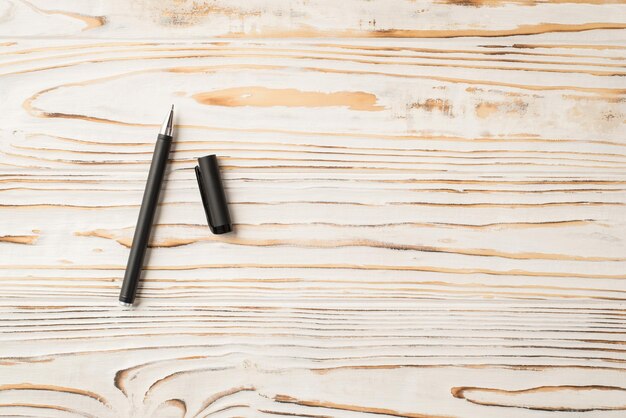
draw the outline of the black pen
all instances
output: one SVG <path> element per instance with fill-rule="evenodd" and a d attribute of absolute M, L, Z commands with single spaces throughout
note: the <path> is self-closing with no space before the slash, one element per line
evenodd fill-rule
<path fill-rule="evenodd" d="M 151 229 L 159 198 L 160 191 L 172 142 L 173 122 L 173 113 L 174 107 L 173 105 L 159 132 L 156 143 L 150 168 L 141 206 L 130 253 L 120 294 L 119 301 L 122 306 L 129 307 L 133 305 L 137 288 L 143 265 L 144 258 L 149 240 Z"/>

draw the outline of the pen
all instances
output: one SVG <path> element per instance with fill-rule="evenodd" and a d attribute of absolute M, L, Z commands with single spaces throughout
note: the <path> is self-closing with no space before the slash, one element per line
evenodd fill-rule
<path fill-rule="evenodd" d="M 137 288 L 150 235 L 152 225 L 158 202 L 159 195 L 172 142 L 173 122 L 173 115 L 174 105 L 171 109 L 162 126 L 158 135 L 139 214 L 120 294 L 119 301 L 122 306 L 129 307 L 133 305 Z"/>

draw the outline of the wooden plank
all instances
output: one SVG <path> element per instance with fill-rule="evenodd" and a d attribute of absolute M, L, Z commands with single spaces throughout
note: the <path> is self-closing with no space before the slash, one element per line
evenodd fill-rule
<path fill-rule="evenodd" d="M 291 1 L 287 0 L 136 0 L 100 0 L 87 2 L 78 0 L 58 0 L 53 3 L 43 0 L 3 1 L 0 10 L 0 35 L 7 37 L 23 36 L 137 39 L 161 37 L 166 39 L 219 37 L 308 38 L 330 37 L 445 38 L 476 36 L 485 38 L 543 34 L 557 43 L 572 34 L 603 30 L 608 32 L 625 29 L 626 23 L 623 0 L 442 0 L 427 1 L 383 0 L 372 1 L 346 0 L 339 2 L 332 0 Z"/>
<path fill-rule="evenodd" d="M 134 3 L 134 10 L 119 3 L 62 1 L 52 13 L 43 2 L 12 3 L 1 8 L 0 79 L 2 125 L 0 139 L 0 413 L 9 416 L 123 416 L 484 417 L 621 417 L 626 409 L 625 360 L 626 177 L 623 30 L 557 32 L 500 39 L 391 39 L 396 36 L 430 37 L 425 31 L 498 31 L 545 21 L 545 10 L 568 11 L 551 15 L 555 23 L 580 25 L 623 21 L 622 4 L 499 2 L 463 6 L 440 3 L 380 2 L 310 3 L 252 2 L 231 3 L 233 11 L 190 12 L 198 21 L 169 25 L 149 20 L 174 5 L 180 19 L 190 2 Z M 123 310 L 115 305 L 158 124 L 170 102 L 177 107 L 177 136 L 137 309 Z M 207 228 L 192 170 L 197 156 L 219 154 L 235 227 L 234 235 L 214 236 Z M 235 36 L 239 30 L 244 36 L 358 36 L 350 39 L 213 39 L 206 36 Z M 233 15 L 256 7 L 261 11 L 242 18 L 244 29 L 232 26 Z M 87 16 L 105 16 L 102 26 L 81 30 L 92 21 Z M 474 22 L 487 11 L 509 19 Z M 359 27 L 358 21 L 375 15 L 377 28 Z M 407 12 L 422 7 L 429 26 Z M 340 8 L 343 13 L 334 22 L 323 17 Z"/>

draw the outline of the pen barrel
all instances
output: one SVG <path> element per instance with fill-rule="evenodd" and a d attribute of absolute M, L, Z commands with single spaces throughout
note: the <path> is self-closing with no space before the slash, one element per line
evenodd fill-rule
<path fill-rule="evenodd" d="M 173 137 L 159 134 L 156 143 L 145 189 L 134 235 L 119 299 L 122 302 L 132 304 L 134 300 L 150 236 L 151 229 L 158 204 L 161 187 L 164 176 Z"/>

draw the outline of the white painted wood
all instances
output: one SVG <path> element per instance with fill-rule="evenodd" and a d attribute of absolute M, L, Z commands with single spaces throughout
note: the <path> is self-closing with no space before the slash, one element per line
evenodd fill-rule
<path fill-rule="evenodd" d="M 443 38 L 477 36 L 485 38 L 518 35 L 544 35 L 550 39 L 558 41 L 566 40 L 572 33 L 585 32 L 592 40 L 600 30 L 611 34 L 625 28 L 626 20 L 623 0 L 581 0 L 384 0 L 365 1 L 355 0 L 313 0 L 301 1 L 279 0 L 99 0 L 88 1 L 68 0 L 1 0 L 0 5 L 0 35 L 11 37 L 59 37 L 131 39 L 232 37 L 299 38 L 340 37 L 362 37 Z"/>
<path fill-rule="evenodd" d="M 625 340 L 626 197 L 623 3 L 491 2 L 463 5 L 440 2 L 264 2 L 54 2 L 5 2 L 0 5 L 0 294 L 0 415 L 62 417 L 235 416 L 370 417 L 622 417 L 626 409 Z M 156 133 L 170 102 L 177 106 L 177 133 L 138 304 L 134 311 L 118 308 L 117 298 Z M 217 237 L 208 230 L 193 172 L 196 157 L 219 154 L 236 233 Z"/>

